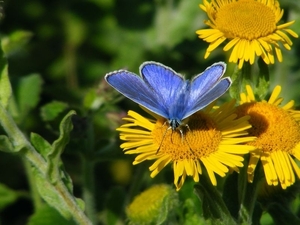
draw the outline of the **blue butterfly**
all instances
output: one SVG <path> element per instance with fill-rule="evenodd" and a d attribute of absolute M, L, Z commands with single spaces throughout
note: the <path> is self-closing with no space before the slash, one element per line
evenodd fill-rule
<path fill-rule="evenodd" d="M 215 63 L 209 67 L 202 73 L 194 77 L 191 81 L 185 80 L 183 76 L 177 73 L 172 69 L 160 63 L 150 61 L 143 63 L 140 67 L 140 76 L 125 70 L 119 70 L 106 74 L 105 79 L 110 85 L 126 97 L 139 104 L 149 110 L 167 119 L 170 127 L 174 130 L 181 126 L 184 123 L 182 121 L 198 111 L 202 109 L 221 96 L 228 90 L 232 82 L 229 77 L 221 78 L 226 69 L 226 64 L 222 62 Z"/>

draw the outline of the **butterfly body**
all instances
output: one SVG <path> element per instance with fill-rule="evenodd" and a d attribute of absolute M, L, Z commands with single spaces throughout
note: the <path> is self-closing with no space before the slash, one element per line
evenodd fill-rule
<path fill-rule="evenodd" d="M 231 84 L 230 78 L 221 78 L 224 73 L 226 68 L 226 64 L 222 62 L 216 63 L 209 67 L 202 73 L 196 76 L 191 80 L 185 80 L 184 77 L 168 67 L 156 62 L 145 62 L 140 67 L 140 72 L 141 76 L 139 76 L 126 70 L 119 70 L 106 74 L 105 78 L 108 83 L 126 97 L 139 104 L 149 110 L 167 119 L 169 125 L 172 130 L 175 130 L 182 125 L 184 120 L 196 112 L 202 109 L 213 101 L 217 99 L 227 91 Z"/>

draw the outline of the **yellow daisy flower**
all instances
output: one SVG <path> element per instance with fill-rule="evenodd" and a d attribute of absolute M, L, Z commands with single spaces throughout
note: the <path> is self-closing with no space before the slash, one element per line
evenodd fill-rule
<path fill-rule="evenodd" d="M 299 160 L 300 158 L 300 128 L 299 124 L 300 118 L 300 111 L 293 110 L 294 105 L 294 101 L 290 101 L 283 106 L 279 106 L 284 99 L 279 97 L 281 90 L 280 86 L 275 87 L 268 101 L 264 100 L 260 102 L 256 101 L 251 86 L 246 85 L 247 94 L 243 93 L 241 95 L 241 105 L 237 107 L 237 112 L 239 116 L 251 115 L 251 119 L 249 121 L 252 126 L 249 130 L 249 134 L 258 137 L 253 141 L 248 143 L 248 144 L 256 147 L 256 150 L 250 153 L 249 165 L 247 170 L 249 183 L 253 181 L 254 171 L 260 158 L 265 175 L 265 178 L 268 184 L 276 186 L 280 182 L 283 189 L 291 185 L 295 182 L 295 174 L 300 178 L 300 170 L 294 159 L 294 157 Z"/>
<path fill-rule="evenodd" d="M 205 24 L 212 28 L 210 29 L 202 29 L 195 32 L 199 35 L 199 37 L 210 44 L 207 50 L 204 58 L 207 58 L 213 50 L 217 48 L 220 44 L 227 40 L 229 41 L 222 50 L 227 51 L 232 49 L 229 61 L 230 62 L 238 63 L 238 67 L 242 68 L 244 61 L 248 61 L 253 64 L 256 56 L 260 56 L 266 64 L 274 64 L 274 54 L 273 50 L 275 50 L 279 62 L 282 62 L 282 53 L 280 47 L 280 42 L 287 50 L 291 49 L 292 42 L 287 34 L 288 34 L 296 38 L 299 36 L 288 27 L 295 22 L 293 21 L 278 25 L 283 15 L 283 11 L 280 7 L 278 0 L 211 0 L 210 2 L 207 0 L 203 0 L 203 4 L 200 4 L 200 8 L 207 13 L 209 20 L 205 21 Z"/>
<path fill-rule="evenodd" d="M 117 129 L 120 133 L 120 139 L 126 141 L 121 146 L 124 150 L 126 154 L 138 154 L 133 163 L 135 165 L 146 160 L 156 160 L 149 168 L 151 172 L 151 178 L 155 177 L 162 169 L 170 163 L 173 163 L 174 177 L 174 183 L 178 191 L 182 186 L 187 176 L 192 176 L 195 182 L 199 182 L 199 174 L 202 174 L 202 167 L 200 161 L 205 167 L 213 185 L 217 184 L 215 173 L 224 177 L 228 171 L 228 167 L 238 171 L 238 167 L 243 167 L 243 155 L 254 149 L 252 146 L 243 145 L 242 143 L 252 141 L 255 137 L 246 137 L 248 128 L 250 128 L 248 121 L 248 116 L 237 119 L 235 112 L 234 101 L 223 105 L 216 109 L 212 109 L 212 104 L 204 110 L 196 113 L 189 118 L 187 123 L 189 127 L 181 127 L 182 133 L 178 130 L 174 131 L 168 129 L 167 120 L 156 115 L 157 120 L 150 120 L 132 111 L 128 111 L 128 117 L 123 119 L 129 123 L 123 125 Z"/>

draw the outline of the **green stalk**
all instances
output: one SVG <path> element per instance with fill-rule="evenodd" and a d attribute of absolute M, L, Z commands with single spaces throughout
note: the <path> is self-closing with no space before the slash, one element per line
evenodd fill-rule
<path fill-rule="evenodd" d="M 47 166 L 46 162 L 31 144 L 20 130 L 8 112 L 4 109 L 2 105 L 0 105 L 0 122 L 5 131 L 9 137 L 14 147 L 15 151 L 20 151 L 20 154 L 34 166 L 48 184 L 47 185 L 51 186 L 55 189 L 57 194 L 62 198 L 65 203 L 65 205 L 77 223 L 83 225 L 92 225 L 91 221 L 87 218 L 83 211 L 80 208 L 76 202 L 73 196 L 70 194 L 65 185 L 60 179 L 54 184 L 49 182 L 46 177 Z"/>
<path fill-rule="evenodd" d="M 97 220 L 96 214 L 95 205 L 95 193 L 94 195 L 95 189 L 94 178 L 93 173 L 94 175 L 94 167 L 95 163 L 87 160 L 83 157 L 82 162 L 82 173 L 83 185 L 82 190 L 83 192 L 82 197 L 85 203 L 85 210 L 87 215 L 91 220 L 95 225 Z"/>
<path fill-rule="evenodd" d="M 23 158 L 23 164 L 25 168 L 27 177 L 29 184 L 30 190 L 30 194 L 32 198 L 33 202 L 34 209 L 35 211 L 42 206 L 43 203 L 40 195 L 37 188 L 36 184 L 35 179 L 32 173 L 31 165 L 28 161 Z"/>

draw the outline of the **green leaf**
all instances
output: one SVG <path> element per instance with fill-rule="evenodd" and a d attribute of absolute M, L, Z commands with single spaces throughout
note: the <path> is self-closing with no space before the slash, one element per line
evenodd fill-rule
<path fill-rule="evenodd" d="M 102 215 L 103 219 L 103 221 L 101 222 L 108 224 L 117 224 L 119 223 L 121 219 L 120 215 L 122 215 L 123 209 L 122 204 L 123 206 L 126 194 L 126 193 L 123 188 L 117 187 L 115 187 L 110 190 L 109 191 L 106 197 L 107 200 L 106 201 L 105 210 Z"/>
<path fill-rule="evenodd" d="M 249 221 L 252 221 L 253 215 L 257 201 L 257 196 L 259 191 L 261 187 L 262 178 L 261 174 L 263 174 L 263 169 L 261 164 L 257 165 L 256 169 L 255 167 L 255 172 L 254 179 L 250 184 L 247 180 L 247 166 L 249 159 L 246 155 L 244 163 L 245 166 L 240 170 L 240 174 L 238 177 L 238 189 L 240 193 L 239 194 L 239 199 L 241 203 L 239 214 L 239 221 L 242 222 L 249 223 Z"/>
<path fill-rule="evenodd" d="M 180 43 L 185 39 L 193 39 L 197 37 L 195 31 L 200 28 L 205 26 L 205 24 L 199 22 L 205 20 L 205 14 L 201 12 L 197 6 L 200 2 L 197 0 L 192 0 L 188 1 L 179 1 L 177 5 L 170 2 L 166 2 L 162 1 L 157 3 L 157 5 L 154 23 L 154 30 L 148 35 L 147 40 L 147 45 L 152 47 L 156 45 L 161 46 L 165 46 L 171 48 Z"/>
<path fill-rule="evenodd" d="M 2 49 L 0 49 L 0 105 L 1 103 L 4 108 L 7 108 L 8 104 L 12 94 L 12 89 L 11 84 L 9 79 L 8 70 L 8 66 L 6 58 L 4 58 L 4 55 Z"/>
<path fill-rule="evenodd" d="M 60 159 L 60 161 L 58 167 L 59 167 L 60 177 L 63 182 L 66 186 L 69 192 L 72 193 L 73 193 L 73 185 L 72 180 L 68 173 L 66 172 L 63 164 Z M 85 206 L 84 202 L 79 199 L 78 199 L 77 203 L 80 207 L 83 210 Z"/>
<path fill-rule="evenodd" d="M 288 208 L 280 204 L 276 203 L 272 204 L 270 204 L 267 210 L 269 214 L 270 214 L 274 221 L 274 224 L 279 225 L 285 225 L 296 224 L 300 224 L 300 219 Z"/>
<path fill-rule="evenodd" d="M 77 14 L 71 13 L 69 12 L 71 11 L 64 11 L 61 16 L 64 26 L 65 36 L 67 40 L 66 43 L 67 43 L 73 46 L 79 46 L 85 38 L 87 34 L 87 29 L 86 25 L 82 19 L 82 17 L 75 15 Z"/>
<path fill-rule="evenodd" d="M 52 149 L 51 144 L 38 134 L 34 133 L 31 133 L 30 140 L 33 145 L 35 148 L 46 160 L 47 156 L 51 150 Z"/>
<path fill-rule="evenodd" d="M 7 206 L 13 203 L 17 200 L 19 196 L 18 193 L 9 188 L 3 184 L 0 183 L 0 211 L 4 209 Z"/>
<path fill-rule="evenodd" d="M 89 109 L 96 110 L 105 102 L 105 99 L 104 99 L 99 95 L 95 89 L 90 89 L 92 90 L 88 91 L 84 99 L 84 101 L 83 103 L 85 108 Z"/>
<path fill-rule="evenodd" d="M 16 151 L 13 146 L 11 142 L 8 137 L 4 135 L 0 135 L 0 150 L 6 152 L 14 152 Z"/>
<path fill-rule="evenodd" d="M 27 224 L 28 225 L 51 225 L 55 224 L 64 225 L 73 225 L 77 224 L 73 221 L 72 220 L 68 220 L 61 215 L 57 210 L 45 204 L 45 205 L 37 209 L 33 215 L 30 218 Z"/>
<path fill-rule="evenodd" d="M 73 216 L 72 215 L 69 208 L 66 204 L 66 201 L 67 200 L 63 199 L 62 193 L 59 188 L 56 187 L 57 183 L 53 184 L 50 180 L 46 178 L 34 167 L 32 167 L 32 173 L 35 179 L 37 189 L 40 195 L 48 204 L 56 209 L 64 218 L 69 219 Z M 84 210 L 84 202 L 80 199 L 78 199 L 74 197 L 74 199 L 79 207 L 83 210 Z"/>
<path fill-rule="evenodd" d="M 240 99 L 240 93 L 245 92 L 246 88 L 245 90 L 246 84 L 251 85 L 252 82 L 250 78 L 251 76 L 251 67 L 246 63 L 245 63 L 242 69 L 238 69 L 237 65 L 235 69 L 235 70 L 231 76 L 232 82 L 232 84 L 229 90 L 229 93 L 232 98 L 236 99 Z"/>
<path fill-rule="evenodd" d="M 240 208 L 239 195 L 243 190 L 238 190 L 238 174 L 235 172 L 231 174 L 226 178 L 223 188 L 223 196 L 222 196 L 225 203 L 232 216 L 237 219 L 238 219 L 238 216 Z"/>
<path fill-rule="evenodd" d="M 8 56 L 17 52 L 21 50 L 29 41 L 33 35 L 33 33 L 28 31 L 21 30 L 17 30 L 2 38 L 2 48 L 6 56 Z"/>
<path fill-rule="evenodd" d="M 60 113 L 67 109 L 68 105 L 66 103 L 58 101 L 53 101 L 45 105 L 41 108 L 41 116 L 44 121 L 51 121 L 55 119 Z"/>
<path fill-rule="evenodd" d="M 17 85 L 16 90 L 16 99 L 18 106 L 20 114 L 21 119 L 25 118 L 28 115 L 29 111 L 36 107 L 40 99 L 40 95 L 42 87 L 42 82 L 43 84 L 42 78 L 37 74 L 32 74 L 27 76 L 20 79 Z"/>
<path fill-rule="evenodd" d="M 188 225 L 207 224 L 202 216 L 200 216 L 198 212 L 199 210 L 199 208 L 197 206 L 197 202 L 193 201 L 195 200 L 191 198 L 186 198 L 182 206 L 182 212 L 184 212 L 184 224 Z"/>
<path fill-rule="evenodd" d="M 61 194 L 63 193 L 60 188 L 66 189 L 62 191 L 67 191 L 72 194 L 72 181 L 68 174 L 64 170 L 62 162 L 60 157 L 65 147 L 69 140 L 70 133 L 72 129 L 72 123 L 71 119 L 75 112 L 76 111 L 70 111 L 63 119 L 60 124 L 60 135 L 58 139 L 51 145 L 40 136 L 37 134 L 31 133 L 31 140 L 35 148 L 37 148 L 45 158 L 47 165 L 47 172 L 46 176 L 42 174 L 34 167 L 32 169 L 36 184 L 38 190 L 43 199 L 51 206 L 58 210 L 58 211 L 64 217 L 68 219 L 72 216 L 69 210 L 71 210 L 66 206 L 66 202 Z M 83 210 L 84 208 L 84 204 L 82 200 L 74 198 L 78 206 Z M 61 184 L 58 186 L 56 185 Z"/>
<path fill-rule="evenodd" d="M 48 174 L 51 181 L 52 182 L 56 182 L 56 180 L 60 179 L 60 174 L 59 167 L 61 162 L 61 158 L 60 157 L 65 147 L 69 141 L 70 135 L 71 130 L 72 132 L 73 126 L 71 119 L 74 114 L 75 116 L 75 111 L 70 111 L 63 119 L 60 124 L 60 135 L 58 139 L 52 144 L 52 148 L 48 155 L 47 154 L 48 170 Z"/>
<path fill-rule="evenodd" d="M 261 101 L 262 100 L 266 97 L 266 96 L 268 93 L 270 84 L 269 73 L 269 68 L 267 64 L 261 59 L 261 56 L 258 61 L 259 71 L 259 73 L 256 88 L 257 86 L 256 93 Z"/>
<path fill-rule="evenodd" d="M 230 224 L 232 225 L 237 224 L 233 218 L 231 216 L 219 192 L 218 191 L 205 176 L 202 176 L 201 181 L 199 184 L 195 185 L 195 192 L 198 197 L 201 201 L 202 203 L 203 215 L 206 220 L 211 220 L 213 225 L 214 224 Z"/>
<path fill-rule="evenodd" d="M 52 183 L 46 178 L 34 167 L 32 167 L 32 173 L 35 179 L 37 189 L 43 199 L 51 206 L 52 206 L 57 209 L 62 216 L 68 219 L 72 217 L 72 216 L 68 208 L 65 204 L 65 200 L 62 198 L 61 193 L 58 193 L 58 191 Z"/>

